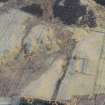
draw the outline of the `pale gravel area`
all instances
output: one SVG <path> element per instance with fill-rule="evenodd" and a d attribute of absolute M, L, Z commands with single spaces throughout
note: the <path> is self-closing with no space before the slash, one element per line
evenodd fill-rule
<path fill-rule="evenodd" d="M 61 77 L 63 75 L 64 69 L 65 68 L 63 68 L 66 63 L 65 57 L 66 56 L 62 55 L 58 57 L 57 57 L 53 63 L 47 71 L 38 79 L 33 81 L 29 84 L 28 85 L 26 88 L 24 88 L 21 94 L 21 96 L 31 96 L 35 98 L 44 99 L 51 100 L 53 94 L 56 87 L 56 85 L 58 81 Z"/>

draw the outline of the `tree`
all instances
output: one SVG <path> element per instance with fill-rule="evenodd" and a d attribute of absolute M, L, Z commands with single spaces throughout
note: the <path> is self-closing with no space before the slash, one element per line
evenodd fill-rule
<path fill-rule="evenodd" d="M 25 3 L 30 4 L 36 4 L 40 5 L 41 8 L 43 12 L 43 15 L 44 19 L 49 20 L 53 19 L 54 16 L 53 11 L 53 7 L 55 0 L 23 0 Z M 19 1 L 20 0 L 18 0 L 18 1 Z"/>
<path fill-rule="evenodd" d="M 22 0 L 28 4 L 36 4 L 40 5 L 41 8 L 43 12 L 43 15 L 44 19 L 49 20 L 53 19 L 54 15 L 53 13 L 53 9 L 54 1 L 56 0 Z"/>
<path fill-rule="evenodd" d="M 43 11 L 43 17 L 48 20 L 54 19 L 53 18 L 54 16 L 53 11 L 53 7 L 54 1 L 52 0 L 41 0 L 41 8 Z"/>
<path fill-rule="evenodd" d="M 105 5 L 105 0 L 96 0 L 96 2 L 102 5 Z"/>

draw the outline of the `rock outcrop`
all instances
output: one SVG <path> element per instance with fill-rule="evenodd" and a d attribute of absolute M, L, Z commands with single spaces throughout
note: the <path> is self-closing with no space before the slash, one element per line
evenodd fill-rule
<path fill-rule="evenodd" d="M 26 32 L 25 28 L 26 26 L 24 25 L 28 23 L 25 22 L 27 21 L 31 18 L 32 18 L 31 16 L 25 13 L 18 11 L 20 10 L 13 9 L 11 10 L 6 13 L 4 11 L 4 13 L 0 15 L 0 56 L 1 60 L 0 60 L 2 63 L 2 59 L 4 63 L 4 60 L 9 60 L 15 57 L 21 48 L 21 43 L 22 39 L 25 35 L 25 30 Z"/>
<path fill-rule="evenodd" d="M 4 61 L 16 58 L 22 54 L 24 55 L 24 54 L 26 50 L 30 53 L 38 54 L 40 52 L 48 53 L 52 53 L 58 51 L 60 49 L 58 44 L 57 43 L 56 37 L 56 33 L 53 28 L 49 26 L 50 25 L 44 22 L 40 23 L 37 26 L 37 21 L 40 21 L 36 18 L 32 18 L 34 17 L 26 13 L 20 11 L 16 9 L 10 9 L 6 14 L 4 11 L 4 13 L 0 15 L 0 23 L 1 21 L 0 28 L 0 53 L 1 63 L 6 62 Z"/>

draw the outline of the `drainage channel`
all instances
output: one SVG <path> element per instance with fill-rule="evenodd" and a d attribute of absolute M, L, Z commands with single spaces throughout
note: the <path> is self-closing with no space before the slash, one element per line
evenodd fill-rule
<path fill-rule="evenodd" d="M 20 104 L 18 105 L 63 105 L 65 104 L 57 101 L 49 101 L 38 99 L 26 98 L 28 99 L 22 98 L 21 97 Z"/>
<path fill-rule="evenodd" d="M 17 98 L 5 97 L 0 97 L 0 105 L 63 105 L 65 104 L 57 101 L 50 101 L 46 100 L 36 99 L 29 97 L 28 98 L 24 97 L 19 98 L 15 97 Z"/>

